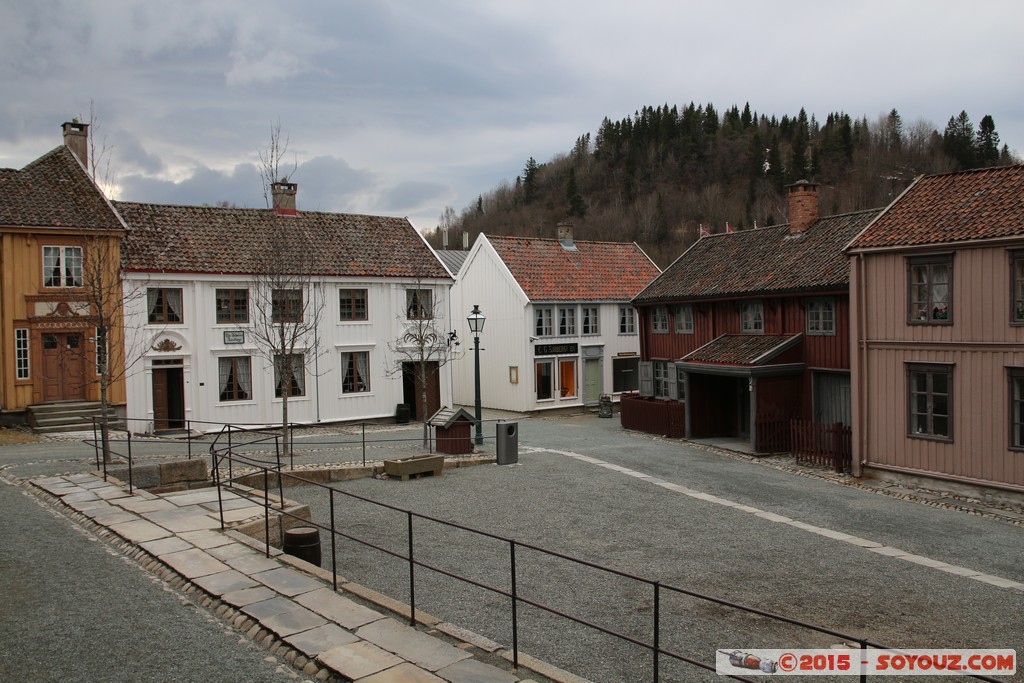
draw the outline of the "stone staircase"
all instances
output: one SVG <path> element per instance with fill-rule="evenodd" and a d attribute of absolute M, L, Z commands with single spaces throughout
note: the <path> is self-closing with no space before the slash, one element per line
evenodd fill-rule
<path fill-rule="evenodd" d="M 101 414 L 101 407 L 99 402 L 61 402 L 57 403 L 36 405 L 27 407 L 27 420 L 30 427 L 37 433 L 45 433 L 83 431 L 91 431 L 93 427 L 93 418 L 98 418 Z M 111 427 L 123 429 L 123 423 L 119 420 L 113 408 L 107 408 Z"/>

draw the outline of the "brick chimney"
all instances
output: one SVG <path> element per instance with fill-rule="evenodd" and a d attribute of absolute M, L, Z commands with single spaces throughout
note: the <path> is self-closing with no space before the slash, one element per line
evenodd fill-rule
<path fill-rule="evenodd" d="M 88 168 L 88 131 L 89 125 L 75 121 L 69 122 L 62 123 L 63 137 L 64 143 L 85 167 Z"/>
<path fill-rule="evenodd" d="M 567 250 L 575 250 L 573 239 L 573 226 L 571 221 L 565 221 L 557 223 L 557 238 L 560 242 L 563 248 Z"/>
<path fill-rule="evenodd" d="M 820 215 L 818 195 L 818 184 L 804 180 L 800 180 L 787 187 L 788 193 L 789 234 L 793 235 L 801 234 L 819 220 Z"/>
<path fill-rule="evenodd" d="M 297 184 L 281 181 L 272 184 L 271 188 L 273 208 L 274 212 L 278 215 L 285 216 L 298 216 L 296 205 Z"/>

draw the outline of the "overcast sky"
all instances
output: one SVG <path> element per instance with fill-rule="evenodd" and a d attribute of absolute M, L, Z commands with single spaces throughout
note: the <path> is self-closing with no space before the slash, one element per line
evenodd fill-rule
<path fill-rule="evenodd" d="M 300 209 L 406 216 L 420 229 L 433 229 L 446 205 L 459 211 L 502 181 L 513 182 L 530 156 L 542 162 L 569 151 L 578 135 L 595 132 L 604 117 L 619 120 L 645 105 L 711 103 L 720 111 L 747 102 L 758 114 L 795 115 L 803 107 L 822 122 L 831 110 L 874 120 L 896 107 L 906 125 L 925 120 L 941 131 L 950 117 L 965 109 L 974 125 L 991 113 L 1003 143 L 1024 154 L 1024 2 L 1015 1 L 754 2 L 463 0 L 204 1 L 0 0 L 0 167 L 19 168 L 61 143 L 59 125 L 75 116 L 87 120 L 92 101 L 118 184 L 117 199 L 160 203 L 265 205 L 256 166 L 274 120 L 289 138 Z"/>

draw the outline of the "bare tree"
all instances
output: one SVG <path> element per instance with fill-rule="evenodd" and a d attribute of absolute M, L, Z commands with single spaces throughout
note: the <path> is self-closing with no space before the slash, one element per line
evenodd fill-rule
<path fill-rule="evenodd" d="M 266 148 L 258 150 L 259 162 L 259 171 L 264 193 L 267 208 L 273 208 L 273 184 L 280 182 L 288 182 L 297 170 L 297 158 L 289 165 L 283 160 L 287 153 L 290 139 L 287 135 L 282 139 L 281 123 L 279 119 L 271 122 L 269 140 Z"/>
<path fill-rule="evenodd" d="M 438 313 L 444 310 L 441 298 L 435 295 L 437 290 L 418 280 L 406 292 L 406 309 L 397 316 L 405 331 L 398 338 L 388 343 L 389 358 L 385 363 L 385 371 L 390 376 L 402 376 L 406 362 L 412 365 L 418 391 L 418 413 L 423 423 L 422 432 L 422 444 L 425 449 L 429 443 L 428 411 L 429 407 L 429 380 L 454 358 L 459 342 L 454 332 L 446 332 L 438 327 Z"/>
<path fill-rule="evenodd" d="M 274 371 L 275 395 L 281 399 L 281 424 L 284 454 L 292 453 L 292 442 L 289 424 L 289 397 L 305 394 L 307 369 L 316 367 L 314 361 L 320 353 L 318 330 L 325 305 L 317 272 L 316 256 L 319 252 L 315 241 L 306 229 L 300 217 L 275 212 L 269 234 L 258 236 L 259 243 L 252 255 L 253 288 L 251 293 L 253 317 L 250 329 L 256 348 Z M 287 151 L 287 139 L 282 142 L 279 122 L 272 126 L 268 148 L 260 152 L 261 172 L 269 207 L 273 211 L 273 196 L 275 184 L 288 178 L 280 173 L 282 157 Z"/>

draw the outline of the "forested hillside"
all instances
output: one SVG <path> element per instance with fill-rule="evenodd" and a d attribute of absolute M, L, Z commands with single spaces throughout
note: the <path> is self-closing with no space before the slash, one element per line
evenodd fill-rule
<path fill-rule="evenodd" d="M 681 109 L 676 106 L 646 107 L 621 121 L 604 120 L 596 133 L 579 136 L 568 153 L 541 164 L 531 156 L 514 183 L 504 183 L 482 195 L 460 213 L 448 207 L 430 241 L 440 247 L 442 231 L 447 230 L 453 247 L 461 243 L 461 232 L 467 232 L 471 241 L 480 233 L 554 237 L 556 223 L 571 219 L 577 239 L 637 242 L 663 268 L 697 238 L 700 224 L 718 233 L 728 224 L 736 230 L 787 222 L 784 186 L 801 179 L 819 182 L 822 215 L 886 206 L 918 175 L 1016 163 L 1006 145 L 1001 146 L 992 116 L 983 116 L 976 129 L 965 111 L 951 118 L 942 133 L 926 121 L 906 125 L 895 109 L 873 122 L 841 112 L 829 114 L 822 123 L 802 110 L 795 116 L 769 116 L 734 106 L 720 114 L 713 105 L 690 104 Z"/>

